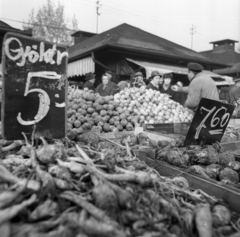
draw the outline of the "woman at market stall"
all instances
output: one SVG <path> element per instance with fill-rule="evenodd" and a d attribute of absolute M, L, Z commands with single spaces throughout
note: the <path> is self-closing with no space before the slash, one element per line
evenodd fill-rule
<path fill-rule="evenodd" d="M 116 84 L 109 79 L 108 75 L 104 74 L 102 76 L 102 83 L 96 88 L 95 92 L 102 96 L 106 96 L 115 95 L 113 94 L 117 93 L 117 89 L 118 90 L 117 84 Z"/>
<path fill-rule="evenodd" d="M 172 73 L 167 73 L 163 75 L 163 84 L 161 88 L 160 87 L 160 92 L 164 94 L 168 94 L 171 99 L 173 99 L 173 97 L 175 93 L 172 89 L 171 86 L 172 79 L 173 77 Z"/>
<path fill-rule="evenodd" d="M 158 71 L 153 71 L 151 74 L 150 80 L 151 78 L 151 80 L 147 86 L 146 89 L 151 89 L 159 91 L 160 87 L 159 88 L 160 84 L 160 80 L 161 82 L 163 81 L 162 76 Z"/>
<path fill-rule="evenodd" d="M 94 74 L 90 72 L 91 73 L 86 74 L 86 78 L 85 79 L 86 81 L 84 85 L 83 84 L 83 89 L 87 88 L 89 90 L 93 90 L 93 91 L 95 90 L 94 86 L 95 80 L 95 76 Z"/>

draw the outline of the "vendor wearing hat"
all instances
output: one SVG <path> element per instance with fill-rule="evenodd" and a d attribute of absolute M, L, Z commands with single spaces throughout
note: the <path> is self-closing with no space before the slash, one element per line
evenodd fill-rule
<path fill-rule="evenodd" d="M 94 74 L 90 72 L 91 73 L 86 74 L 86 78 L 85 79 L 86 81 L 84 85 L 83 84 L 83 89 L 88 88 L 88 90 L 93 90 L 93 91 L 95 90 L 94 86 L 95 80 L 95 76 Z"/>
<path fill-rule="evenodd" d="M 146 89 L 151 89 L 159 91 L 160 80 L 163 81 L 162 79 L 162 75 L 157 71 L 153 71 L 151 74 L 150 80 L 151 80 L 147 86 Z"/>
<path fill-rule="evenodd" d="M 187 65 L 188 71 L 188 77 L 190 81 L 190 83 L 188 87 L 184 87 L 174 86 L 172 88 L 173 90 L 178 91 L 188 92 L 187 102 L 186 100 L 185 105 L 185 106 L 191 109 L 195 110 L 197 107 L 199 103 L 202 98 L 207 98 L 209 99 L 218 101 L 219 100 L 219 96 L 217 88 L 215 83 L 212 78 L 208 75 L 202 73 L 203 67 L 203 66 L 197 63 L 192 63 L 192 62 Z"/>
<path fill-rule="evenodd" d="M 175 91 L 172 90 L 171 85 L 173 76 L 172 73 L 167 73 L 163 75 L 163 84 L 161 88 L 160 87 L 160 92 L 164 94 L 168 94 L 171 99 L 173 98 Z"/>
<path fill-rule="evenodd" d="M 142 72 L 138 71 L 136 72 L 135 72 L 131 79 L 130 84 L 131 87 L 135 87 L 139 88 L 144 85 L 145 85 L 145 84 L 143 80 L 143 76 Z"/>

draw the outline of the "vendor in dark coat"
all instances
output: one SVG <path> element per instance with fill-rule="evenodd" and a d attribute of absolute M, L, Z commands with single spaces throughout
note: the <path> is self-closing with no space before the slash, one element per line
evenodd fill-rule
<path fill-rule="evenodd" d="M 164 94 L 168 94 L 172 100 L 175 93 L 171 88 L 171 84 L 173 76 L 172 73 L 167 73 L 163 75 L 163 77 L 164 81 L 162 87 L 160 88 L 160 92 Z"/>
<path fill-rule="evenodd" d="M 159 91 L 160 87 L 159 89 L 160 80 L 162 80 L 162 75 L 157 71 L 153 71 L 151 74 L 150 80 L 151 80 L 147 86 L 146 89 L 151 89 Z"/>
<path fill-rule="evenodd" d="M 83 84 L 83 89 L 88 88 L 88 90 L 93 90 L 93 91 L 95 90 L 94 86 L 95 80 L 95 75 L 93 73 L 89 73 L 87 74 L 86 75 L 85 81 L 86 79 L 86 81 L 84 85 Z"/>
<path fill-rule="evenodd" d="M 108 96 L 113 95 L 117 92 L 118 86 L 117 88 L 117 84 L 116 84 L 109 79 L 108 75 L 104 74 L 102 76 L 102 83 L 96 88 L 95 93 L 99 93 L 102 96 Z"/>

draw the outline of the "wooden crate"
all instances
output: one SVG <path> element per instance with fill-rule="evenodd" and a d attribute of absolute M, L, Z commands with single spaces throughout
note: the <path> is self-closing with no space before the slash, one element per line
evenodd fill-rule
<path fill-rule="evenodd" d="M 231 210 L 235 211 L 240 214 L 240 190 L 236 188 L 227 186 L 228 185 L 220 185 L 219 182 L 218 182 L 214 180 L 206 179 L 198 175 L 194 175 L 186 172 L 180 169 L 170 165 L 163 162 L 152 159 L 147 158 L 146 160 L 146 164 L 158 171 L 160 175 L 168 177 L 182 176 L 182 177 L 186 178 L 189 183 L 190 187 L 194 189 L 200 189 L 209 194 L 210 195 L 214 196 L 219 199 L 221 199 L 228 205 Z"/>

